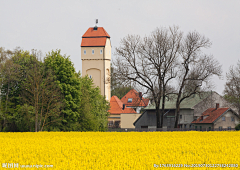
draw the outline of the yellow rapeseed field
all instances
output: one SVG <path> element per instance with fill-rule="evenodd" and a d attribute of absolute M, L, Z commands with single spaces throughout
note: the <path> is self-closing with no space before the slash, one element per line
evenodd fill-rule
<path fill-rule="evenodd" d="M 0 151 L 1 169 L 67 169 L 71 170 L 75 169 L 84 170 L 96 169 L 105 170 L 123 170 L 134 169 L 138 170 L 157 169 L 215 169 L 239 169 L 240 163 L 240 132 L 198 132 L 192 131 L 190 132 L 54 132 L 22 133 L 0 133 L 0 139 L 1 143 Z M 228 168 L 235 165 L 235 168 Z M 194 166 L 194 168 L 189 167 Z"/>

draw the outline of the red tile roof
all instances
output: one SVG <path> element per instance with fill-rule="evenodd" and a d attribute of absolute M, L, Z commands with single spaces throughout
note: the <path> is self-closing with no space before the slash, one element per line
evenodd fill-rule
<path fill-rule="evenodd" d="M 105 30 L 103 27 L 97 27 L 97 30 L 94 30 L 94 27 L 92 27 L 88 29 L 82 37 L 83 38 L 85 38 L 96 37 L 94 38 L 99 37 L 105 37 L 110 38 L 110 36 Z"/>
<path fill-rule="evenodd" d="M 203 115 L 203 119 L 202 121 L 200 116 L 197 120 L 196 120 L 191 123 L 212 123 L 224 113 L 231 108 L 217 108 L 219 109 L 214 108 L 210 108 L 208 109 L 204 112 L 203 111 L 202 117 Z"/>
<path fill-rule="evenodd" d="M 149 101 L 149 99 L 146 99 L 142 97 L 142 101 L 140 98 L 139 94 L 135 89 L 131 89 L 126 95 L 122 97 L 121 101 L 127 106 L 141 106 L 146 107 L 148 105 Z M 129 97 L 130 98 L 132 98 L 132 102 L 128 102 Z"/>
<path fill-rule="evenodd" d="M 106 39 L 111 37 L 109 35 L 108 33 L 107 33 L 103 27 L 97 27 L 97 30 L 94 30 L 93 26 L 92 28 L 89 28 L 82 37 L 81 47 L 87 46 L 90 47 L 90 46 L 93 47 L 100 46 L 104 47 L 106 43 Z"/>
<path fill-rule="evenodd" d="M 104 47 L 106 43 L 106 38 L 104 37 L 102 38 L 82 38 L 81 48 L 82 47 L 86 46 L 91 47 L 89 46 L 95 47 L 97 46 Z"/>
<path fill-rule="evenodd" d="M 121 100 L 116 96 L 112 96 L 110 100 L 110 111 L 109 109 L 110 114 L 114 114 L 129 113 L 136 113 L 136 111 L 135 110 L 131 108 L 126 108 L 126 106 L 124 110 L 121 108 L 123 108 L 123 104 Z"/>

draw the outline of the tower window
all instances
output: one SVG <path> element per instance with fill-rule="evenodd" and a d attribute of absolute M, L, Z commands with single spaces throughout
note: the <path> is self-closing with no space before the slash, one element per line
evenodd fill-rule
<path fill-rule="evenodd" d="M 102 54 L 102 50 L 100 50 L 100 54 Z"/>
<path fill-rule="evenodd" d="M 92 54 L 94 54 L 94 50 L 92 50 Z"/>
<path fill-rule="evenodd" d="M 84 54 L 86 54 L 86 50 L 84 50 Z"/>
<path fill-rule="evenodd" d="M 93 76 L 89 75 L 89 78 L 92 79 L 92 77 Z"/>

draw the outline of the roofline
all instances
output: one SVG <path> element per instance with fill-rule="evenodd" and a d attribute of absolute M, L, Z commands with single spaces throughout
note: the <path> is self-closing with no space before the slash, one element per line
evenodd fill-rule
<path fill-rule="evenodd" d="M 108 36 L 82 36 L 82 38 L 111 38 Z"/>
<path fill-rule="evenodd" d="M 104 46 L 80 46 L 83 47 L 106 47 Z"/>
<path fill-rule="evenodd" d="M 225 112 L 220 115 L 217 119 L 212 122 L 213 123 L 214 123 L 218 120 L 227 112 L 231 110 L 233 114 L 235 114 L 238 118 L 239 116 L 235 111 L 230 108 L 228 108 Z"/>
<path fill-rule="evenodd" d="M 204 98 L 202 98 L 202 99 L 199 103 L 195 104 L 192 108 L 193 108 L 204 100 L 208 98 L 211 94 L 211 92 L 209 95 Z M 212 93 L 217 93 L 214 91 L 212 91 Z M 219 95 L 218 92 L 217 94 Z M 197 95 L 199 95 L 198 93 Z M 204 92 L 203 91 L 203 93 L 204 93 Z"/>
<path fill-rule="evenodd" d="M 176 108 L 164 108 L 164 110 L 176 110 Z M 189 110 L 193 110 L 195 109 L 188 107 L 190 108 L 180 108 L 180 110 L 185 109 Z M 146 109 L 144 110 L 157 110 L 155 108 L 153 109 L 144 108 Z M 162 110 L 162 108 L 159 108 L 159 110 Z"/>
<path fill-rule="evenodd" d="M 136 120 L 133 124 L 135 127 L 136 122 L 141 118 L 146 111 L 144 111 Z"/>

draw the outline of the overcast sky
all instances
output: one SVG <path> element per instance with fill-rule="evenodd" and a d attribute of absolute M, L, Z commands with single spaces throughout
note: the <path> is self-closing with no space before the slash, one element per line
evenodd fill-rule
<path fill-rule="evenodd" d="M 235 65 L 240 58 L 240 0 L 183 0 L 144 0 L 126 0 L 116 1 L 108 0 L 82 1 L 70 0 L 66 1 L 58 0 L 0 0 L 0 47 L 4 47 L 11 50 L 18 46 L 25 50 L 29 50 L 34 49 L 41 50 L 44 54 L 52 50 L 61 49 L 63 54 L 69 55 L 77 71 L 81 71 L 82 67 L 80 50 L 81 38 L 88 28 L 94 26 L 96 17 L 99 21 L 98 26 L 103 27 L 111 37 L 112 51 L 112 59 L 114 60 L 115 47 L 118 47 L 121 39 L 129 34 L 137 34 L 141 36 L 149 35 L 156 27 L 166 27 L 176 25 L 185 33 L 195 30 L 210 39 L 213 45 L 206 53 L 211 54 L 223 65 L 223 79 L 214 78 L 215 90 L 220 94 L 222 94 L 226 80 L 226 73 L 231 65 Z"/>

